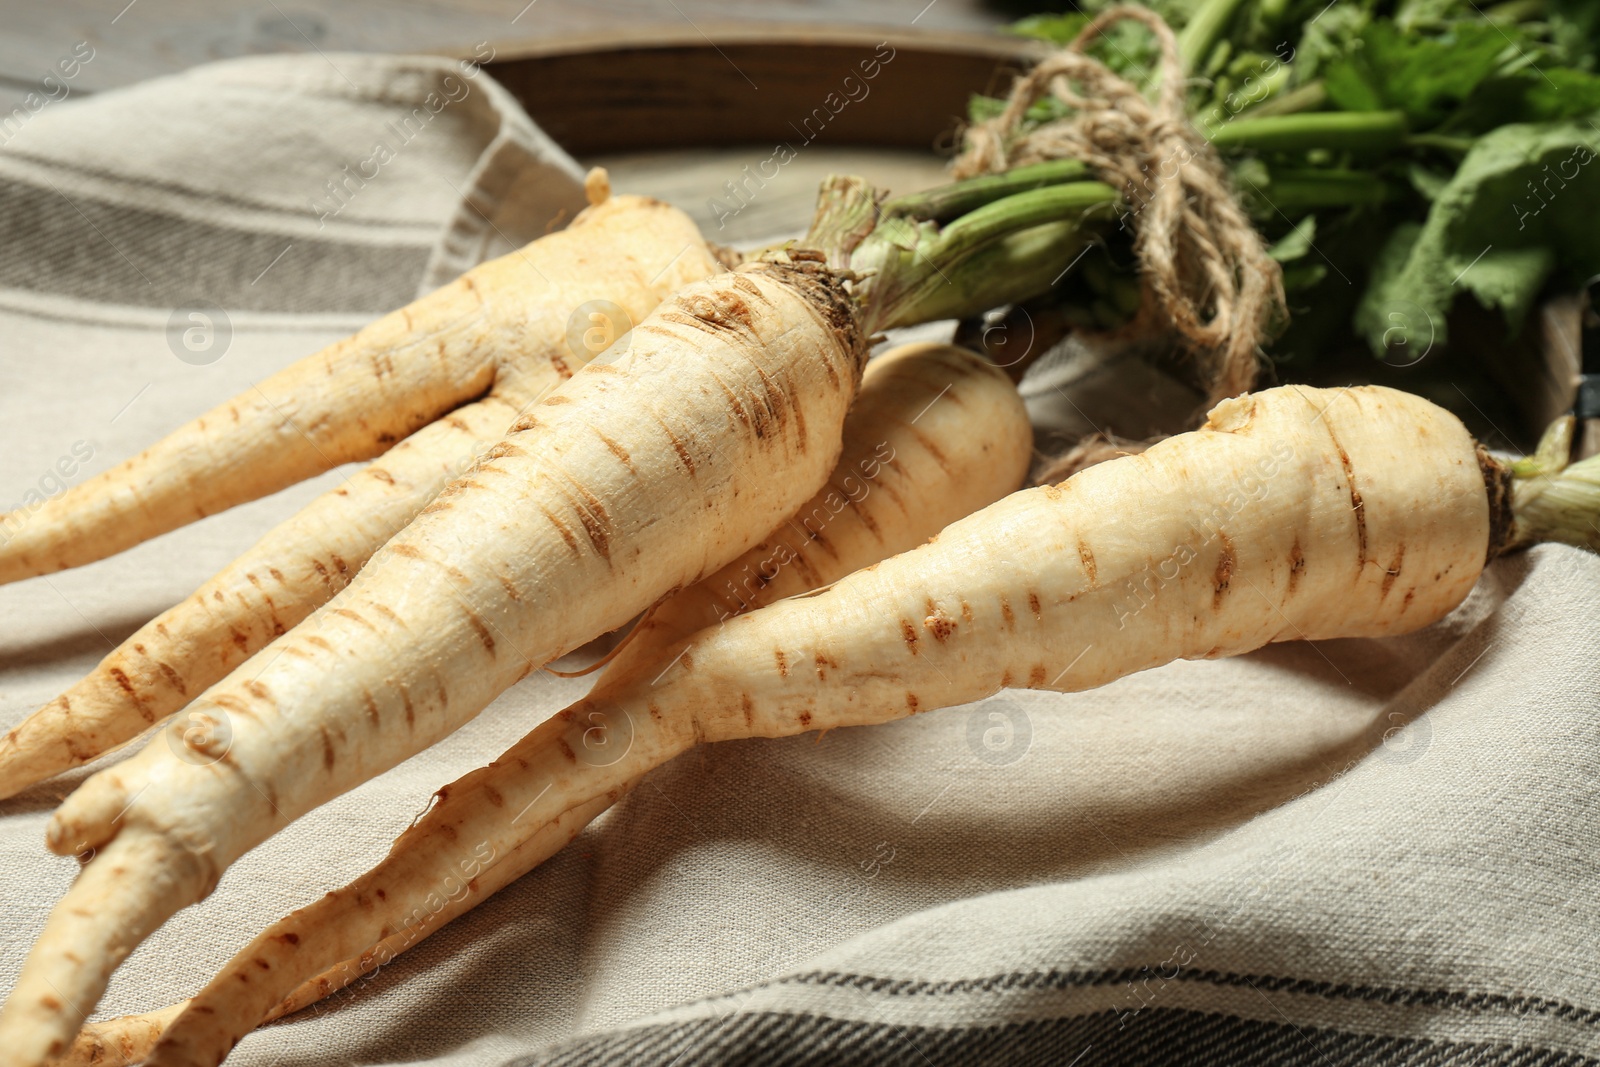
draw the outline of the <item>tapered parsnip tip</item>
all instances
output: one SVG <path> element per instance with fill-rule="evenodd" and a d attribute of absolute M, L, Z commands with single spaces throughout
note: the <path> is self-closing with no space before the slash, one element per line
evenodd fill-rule
<path fill-rule="evenodd" d="M 88 864 L 50 916 L 0 1013 L 0 1048 L 5 1049 L 5 1062 L 16 1067 L 39 1067 L 68 1052 L 85 1019 L 103 993 L 113 971 L 140 942 L 182 907 L 204 896 L 215 880 L 202 859 L 159 832 L 126 828 Z"/>
<path fill-rule="evenodd" d="M 184 1001 L 153 1012 L 120 1017 L 86 1025 L 66 1053 L 50 1061 L 49 1067 L 120 1067 L 144 1062 L 163 1032 L 182 1011 L 189 1001 Z"/>
<path fill-rule="evenodd" d="M 587 173 L 584 180 L 584 190 L 588 203 L 592 206 L 599 206 L 611 197 L 611 187 L 608 173 L 604 167 L 593 167 Z"/>

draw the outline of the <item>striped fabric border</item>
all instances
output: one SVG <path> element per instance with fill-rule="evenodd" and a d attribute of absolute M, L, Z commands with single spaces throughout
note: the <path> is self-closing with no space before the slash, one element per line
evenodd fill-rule
<path fill-rule="evenodd" d="M 810 1065 L 864 1063 L 918 1067 L 975 1064 L 1059 1065 L 1075 1067 L 1164 1064 L 1299 1065 L 1310 1067 L 1429 1065 L 1556 1067 L 1600 1066 L 1600 1059 L 1541 1040 L 1485 1040 L 1482 1035 L 1387 1032 L 1360 1019 L 1351 1027 L 1298 1023 L 1278 1007 L 1277 1018 L 1250 1018 L 1223 1010 L 1149 1005 L 1134 1013 L 1104 1009 L 1001 1022 L 978 1021 L 953 1009 L 949 1026 L 875 1019 L 870 1004 L 863 1005 L 865 1018 L 848 1018 L 800 1005 L 796 1010 L 745 1010 L 750 993 L 790 987 L 823 987 L 875 997 L 935 999 L 1125 985 L 1149 978 L 1148 968 L 1090 971 L 1034 971 L 948 981 L 903 980 L 836 972 L 803 973 L 692 1006 L 710 1011 L 670 1011 L 669 1020 L 577 1038 L 507 1063 L 504 1067 L 566 1067 L 617 1062 L 648 1064 Z M 1559 1020 L 1600 1031 L 1600 1011 L 1541 997 L 1398 988 L 1213 971 L 1183 971 L 1180 980 L 1196 986 L 1293 995 L 1358 1004 L 1437 1008 L 1474 1016 Z"/>
<path fill-rule="evenodd" d="M 1141 1013 L 1136 1023 L 1125 1027 L 1115 1013 L 967 1028 L 916 1027 L 767 1012 L 605 1033 L 564 1043 L 542 1053 L 509 1061 L 504 1067 L 574 1067 L 593 1064 L 673 1065 L 716 1064 L 731 1067 L 804 1067 L 858 1063 L 898 1067 L 957 1067 L 961 1065 L 1015 1065 L 1019 1067 L 1145 1067 L 1155 1064 L 1212 1064 L 1230 1067 L 1469 1067 L 1596 1067 L 1600 1059 L 1526 1045 L 1449 1042 L 1302 1027 L 1178 1009 L 1158 1008 Z"/>

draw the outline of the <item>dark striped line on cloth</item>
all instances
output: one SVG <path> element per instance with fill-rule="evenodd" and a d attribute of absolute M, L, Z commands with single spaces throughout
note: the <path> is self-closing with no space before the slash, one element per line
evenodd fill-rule
<path fill-rule="evenodd" d="M 764 1012 L 595 1034 L 559 1043 L 546 1050 L 504 1062 L 504 1067 L 574 1067 L 601 1064 L 809 1067 L 813 1065 L 868 1064 L 890 1067 L 958 1067 L 966 1064 L 1011 1067 L 1148 1067 L 1159 1064 L 1218 1065 L 1237 1067 L 1598 1067 L 1600 1059 L 1526 1044 L 1434 1040 L 1266 1022 L 1175 1008 L 1148 1008 L 1126 1022 L 1114 1012 L 975 1027 L 924 1027 L 837 1019 L 817 1015 Z"/>
<path fill-rule="evenodd" d="M 895 996 L 932 996 L 976 992 L 1073 988 L 1128 984 L 1143 980 L 1180 981 L 1299 994 L 1335 1000 L 1361 1001 L 1396 1006 L 1436 1006 L 1468 1011 L 1493 1011 L 1519 1015 L 1536 1014 L 1600 1026 L 1600 1012 L 1550 998 L 1441 990 L 1414 990 L 1377 986 L 1181 968 L 1173 975 L 1162 974 L 1156 967 L 1092 971 L 1057 970 L 1007 973 L 979 978 L 938 981 L 895 979 L 836 972 L 812 972 L 778 978 L 767 987 L 787 984 L 828 986 L 858 989 Z"/>
<path fill-rule="evenodd" d="M 413 300 L 431 251 L 426 245 L 371 246 L 242 230 L 142 209 L 109 204 L 84 195 L 64 196 L 52 188 L 0 179 L 0 286 L 109 304 L 173 309 L 203 299 L 227 310 L 374 314 L 386 312 Z"/>
<path fill-rule="evenodd" d="M 4 158 L 21 161 L 39 167 L 41 182 L 47 178 L 46 171 L 62 171 L 132 188 L 155 190 L 192 201 L 213 203 L 268 214 L 303 220 L 315 216 L 309 205 L 293 206 L 235 195 L 219 190 L 198 189 L 173 182 L 140 175 L 132 175 L 74 161 L 56 159 L 6 146 L 0 153 Z M 379 219 L 341 216 L 338 220 L 342 226 L 354 226 L 381 229 L 415 225 L 417 220 L 409 218 Z M 315 189 L 314 193 L 325 197 L 324 190 Z"/>

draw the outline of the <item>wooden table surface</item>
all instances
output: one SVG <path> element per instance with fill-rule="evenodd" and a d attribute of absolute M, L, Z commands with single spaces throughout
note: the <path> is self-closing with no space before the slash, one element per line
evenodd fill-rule
<path fill-rule="evenodd" d="M 872 27 L 895 31 L 990 32 L 1011 18 L 1000 5 L 974 0 L 631 0 L 270 0 L 4 0 L 0 8 L 0 100 L 9 108 L 82 40 L 94 47 L 94 56 L 73 82 L 74 91 L 94 92 L 177 71 L 211 60 L 261 53 L 321 51 L 459 51 L 467 55 L 480 40 L 510 44 L 573 37 L 648 40 L 654 32 L 711 34 L 728 25 Z"/>

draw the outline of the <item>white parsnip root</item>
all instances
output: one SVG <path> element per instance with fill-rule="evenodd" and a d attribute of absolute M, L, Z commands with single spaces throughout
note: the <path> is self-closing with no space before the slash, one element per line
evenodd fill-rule
<path fill-rule="evenodd" d="M 740 554 L 823 484 L 838 457 L 844 415 L 855 395 L 867 351 L 857 312 L 840 278 L 818 261 L 753 263 L 682 290 L 635 327 L 625 353 L 593 362 L 514 425 L 512 432 L 389 542 L 339 595 L 200 696 L 198 714 L 226 723 L 226 730 L 189 731 L 90 778 L 52 818 L 46 842 L 62 855 L 100 850 L 52 914 L 0 1016 L 0 1044 L 29 1066 L 65 1050 L 123 956 L 175 911 L 205 896 L 232 861 L 294 818 L 431 744 L 471 717 L 519 677 L 624 622 L 671 591 L 692 584 Z"/>
<path fill-rule="evenodd" d="M 609 300 L 637 322 L 666 295 L 721 268 L 685 214 L 650 198 L 623 196 L 607 200 L 603 181 L 596 187 L 594 203 L 566 229 L 469 271 L 459 279 L 274 375 L 181 428 L 137 456 L 49 500 L 31 514 L 0 515 L 0 584 L 97 561 L 210 514 L 253 500 L 342 464 L 373 458 L 454 409 L 488 395 L 520 408 L 581 367 L 584 353 L 565 344 L 569 316 L 588 300 Z M 460 460 L 452 448 L 444 463 Z"/>
<path fill-rule="evenodd" d="M 602 673 L 596 692 L 657 678 L 673 666 L 661 653 L 681 637 L 767 603 L 815 588 L 920 543 L 942 527 L 1016 489 L 1026 471 L 1033 442 L 1024 407 L 1005 374 L 974 355 L 947 346 L 910 344 L 869 363 L 859 400 L 847 419 L 839 462 L 825 487 L 759 544 L 709 578 L 671 598 L 647 616 Z M 196 997 L 150 1063 L 216 1063 L 255 1025 L 345 986 L 542 862 L 636 780 L 627 769 L 647 770 L 656 762 L 645 748 L 617 753 L 611 776 L 621 784 L 550 821 L 517 817 L 540 790 L 562 786 L 536 772 L 548 766 L 549 730 L 536 731 L 491 765 L 439 790 L 439 801 L 398 839 L 385 860 L 365 876 L 274 924 L 251 943 Z M 74 1044 L 74 1062 L 89 1062 L 89 1052 L 112 1041 L 147 1052 L 154 1035 L 171 1020 L 170 1011 L 100 1024 Z M 610 752 L 583 752 L 590 761 L 610 762 Z"/>
<path fill-rule="evenodd" d="M 377 549 L 404 526 L 480 453 L 501 437 L 520 412 L 566 380 L 593 353 L 568 339 L 570 315 L 590 301 L 605 300 L 636 322 L 677 289 L 721 270 L 685 214 L 658 201 L 625 195 L 589 207 L 569 227 L 467 273 L 462 279 L 272 379 L 280 393 L 323 397 L 330 374 L 342 367 L 373 376 L 375 366 L 418 367 L 418 374 L 444 357 L 418 340 L 436 334 L 468 293 L 481 305 L 468 336 L 459 342 L 461 360 L 477 360 L 493 374 L 488 394 L 443 415 L 277 527 L 194 594 L 145 625 L 108 655 L 88 676 L 0 738 L 0 798 L 94 758 L 166 718 L 338 592 Z M 194 463 L 189 454 L 204 448 L 208 464 L 219 451 L 224 463 L 272 467 L 283 454 L 275 433 L 299 436 L 289 424 L 234 423 L 214 412 L 146 454 L 58 499 L 61 519 L 43 511 L 27 520 L 41 542 L 62 545 L 57 564 L 85 563 L 96 550 L 65 546 L 86 524 L 109 523 L 127 537 L 117 501 L 163 510 L 135 488 L 139 478 L 187 493 L 189 483 L 228 484 L 225 474 Z M 440 413 L 409 391 L 415 383 L 399 381 L 381 397 L 426 419 Z M 273 488 L 305 476 L 285 470 L 256 477 L 286 478 Z M 15 551 L 15 543 L 0 547 L 0 575 Z M 304 410 L 300 399 L 279 400 L 285 410 Z M 224 412 L 248 403 L 249 393 L 218 410 Z M 183 522 L 197 516 L 168 510 Z M 207 438 L 201 424 L 221 428 Z"/>

